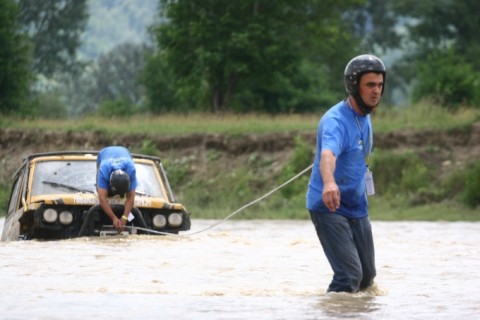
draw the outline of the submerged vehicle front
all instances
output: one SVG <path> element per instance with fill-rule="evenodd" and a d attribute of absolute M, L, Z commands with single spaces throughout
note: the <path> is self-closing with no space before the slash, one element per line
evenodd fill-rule
<path fill-rule="evenodd" d="M 34 154 L 26 158 L 14 176 L 14 180 L 1 240 L 6 241 L 21 239 L 66 239 L 84 236 L 101 236 L 117 234 L 110 219 L 104 214 L 100 206 L 96 192 L 96 160 L 98 152 L 78 151 L 59 152 Z M 191 229 L 190 215 L 182 204 L 175 202 L 168 180 L 160 159 L 152 156 L 132 154 L 136 169 L 138 183 L 134 205 L 127 224 L 126 233 L 174 234 Z M 124 198 L 117 196 L 108 199 L 116 215 L 120 217 L 123 213 Z"/>

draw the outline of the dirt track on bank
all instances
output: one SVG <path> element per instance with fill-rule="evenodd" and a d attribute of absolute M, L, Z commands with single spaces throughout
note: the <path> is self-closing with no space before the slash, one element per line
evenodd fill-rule
<path fill-rule="evenodd" d="M 194 153 L 200 155 L 197 159 L 205 159 L 204 154 L 211 151 L 219 152 L 225 157 L 229 159 L 241 158 L 253 153 L 262 154 L 271 154 L 280 163 L 289 158 L 295 148 L 295 138 L 299 133 L 293 132 L 243 135 L 234 137 L 218 134 L 196 134 L 176 136 L 155 136 L 143 134 L 118 135 L 114 137 L 110 137 L 100 132 L 74 132 L 31 130 L 24 130 L 8 128 L 1 128 L 0 133 L 0 159 L 2 167 L 2 176 L 9 175 L 17 168 L 23 158 L 32 153 L 68 150 L 98 150 L 107 145 L 123 145 L 128 147 L 132 150 L 141 150 L 145 141 L 149 141 L 150 145 L 156 148 L 160 154 L 167 154 L 171 157 L 182 156 Z M 424 130 L 399 131 L 379 134 L 375 134 L 374 143 L 376 148 L 387 149 L 401 152 L 407 150 L 412 150 L 422 157 L 426 162 L 438 168 L 440 174 L 444 171 L 451 170 L 453 166 L 462 166 L 471 161 L 480 159 L 480 122 L 467 129 L 453 129 L 448 131 Z M 305 141 L 315 147 L 315 132 L 300 133 Z"/>

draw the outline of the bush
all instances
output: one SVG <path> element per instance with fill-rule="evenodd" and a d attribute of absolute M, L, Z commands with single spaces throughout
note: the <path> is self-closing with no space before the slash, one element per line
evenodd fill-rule
<path fill-rule="evenodd" d="M 147 155 L 156 156 L 160 153 L 159 152 L 155 144 L 151 140 L 145 139 L 147 140 L 143 140 L 142 146 L 139 153 Z"/>
<path fill-rule="evenodd" d="M 58 92 L 42 92 L 37 94 L 36 94 L 34 98 L 23 106 L 20 110 L 22 115 L 27 118 L 35 119 L 36 118 L 55 119 L 59 119 L 59 120 L 68 118 L 68 112 L 67 108 L 60 98 Z"/>
<path fill-rule="evenodd" d="M 371 167 L 374 175 L 374 179 L 377 191 L 388 196 L 395 196 L 400 194 L 411 195 L 419 192 L 428 187 L 431 180 L 431 173 L 428 167 L 422 161 L 418 155 L 410 151 L 405 152 L 401 154 L 397 154 L 392 152 L 380 150 L 376 150 L 372 158 Z"/>
<path fill-rule="evenodd" d="M 477 161 L 477 163 L 467 169 L 467 177 L 465 182 L 464 199 L 465 203 L 469 206 L 473 208 L 480 205 L 480 161 Z"/>
<path fill-rule="evenodd" d="M 258 190 L 254 189 L 251 184 L 255 184 L 255 178 L 250 170 L 244 169 L 234 170 L 230 172 L 222 172 L 218 171 L 217 174 L 207 179 L 203 177 L 190 174 L 184 168 L 181 172 L 177 168 L 175 174 L 168 174 L 172 188 L 183 189 L 178 198 L 179 198 L 183 204 L 187 205 L 194 215 L 206 218 L 217 218 L 224 217 L 254 199 L 257 195 Z M 178 188 L 179 185 L 174 186 L 174 181 L 178 179 L 183 181 L 184 185 Z M 186 173 L 185 177 L 178 177 L 179 174 Z M 171 179 L 169 177 L 177 175 L 177 178 Z M 244 218 L 249 216 L 242 215 Z M 171 163 L 169 168 L 172 169 Z"/>
<path fill-rule="evenodd" d="M 418 63 L 418 75 L 419 81 L 414 90 L 413 95 L 414 100 L 418 101 L 425 98 L 430 98 L 436 103 L 451 108 L 458 108 L 461 104 L 472 105 L 480 104 L 480 94 L 478 94 L 479 89 L 478 74 L 470 64 L 454 50 L 449 50 L 442 52 L 436 52 L 428 56 L 427 59 Z"/>
<path fill-rule="evenodd" d="M 0 217 L 5 216 L 10 195 L 12 186 L 11 183 L 12 181 L 8 176 L 5 171 L 3 167 L 0 167 L 0 205 L 1 203 L 0 210 Z"/>
<path fill-rule="evenodd" d="M 133 105 L 125 98 L 120 98 L 115 100 L 108 100 L 101 103 L 98 108 L 97 112 L 100 116 L 108 118 L 109 117 L 128 117 L 134 115 L 138 108 Z"/>
<path fill-rule="evenodd" d="M 177 158 L 172 160 L 166 159 L 163 160 L 164 167 L 170 183 L 176 191 L 180 189 L 185 186 L 183 185 L 188 185 L 192 183 L 191 179 L 192 179 L 194 172 L 192 167 L 196 159 L 193 155 L 188 157 L 184 156 L 185 157 Z"/>
<path fill-rule="evenodd" d="M 463 200 L 458 198 L 463 197 L 465 189 L 465 183 L 468 178 L 469 173 L 467 169 L 454 170 L 454 171 L 450 173 L 448 177 L 442 181 L 441 186 L 442 190 L 441 195 L 442 199 L 447 197 L 452 199 L 454 198 L 458 200 L 463 201 Z"/>
<path fill-rule="evenodd" d="M 0 203 L 2 204 L 0 208 L 0 217 L 5 216 L 6 214 L 8 202 L 10 195 L 10 187 L 12 186 L 3 185 L 5 184 L 0 184 Z"/>
<path fill-rule="evenodd" d="M 295 148 L 292 160 L 288 165 L 284 167 L 279 177 L 280 183 L 283 183 L 297 174 L 307 167 L 312 164 L 313 161 L 314 153 L 311 146 L 306 143 L 300 136 L 297 136 L 295 140 Z M 304 197 L 307 187 L 309 175 L 305 174 L 281 189 L 281 193 L 285 198 L 290 199 L 295 196 L 300 194 Z"/>

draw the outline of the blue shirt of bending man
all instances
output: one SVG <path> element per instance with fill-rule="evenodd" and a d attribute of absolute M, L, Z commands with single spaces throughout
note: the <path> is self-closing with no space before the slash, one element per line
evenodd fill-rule
<path fill-rule="evenodd" d="M 111 219 L 114 226 L 119 232 L 123 230 L 134 204 L 135 198 L 135 191 L 137 184 L 135 165 L 129 151 L 125 147 L 119 146 L 110 146 L 102 149 L 97 156 L 97 190 L 100 204 L 105 214 Z M 114 213 L 108 201 L 108 197 L 117 195 L 126 196 L 123 214 L 120 219 Z"/>

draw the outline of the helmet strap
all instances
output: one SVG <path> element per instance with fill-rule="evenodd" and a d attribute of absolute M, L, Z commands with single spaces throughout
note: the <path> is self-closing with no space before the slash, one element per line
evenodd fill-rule
<path fill-rule="evenodd" d="M 372 109 L 365 104 L 363 100 L 360 96 L 358 92 L 356 92 L 353 94 L 352 95 L 358 106 L 361 111 L 366 115 L 371 113 Z"/>

